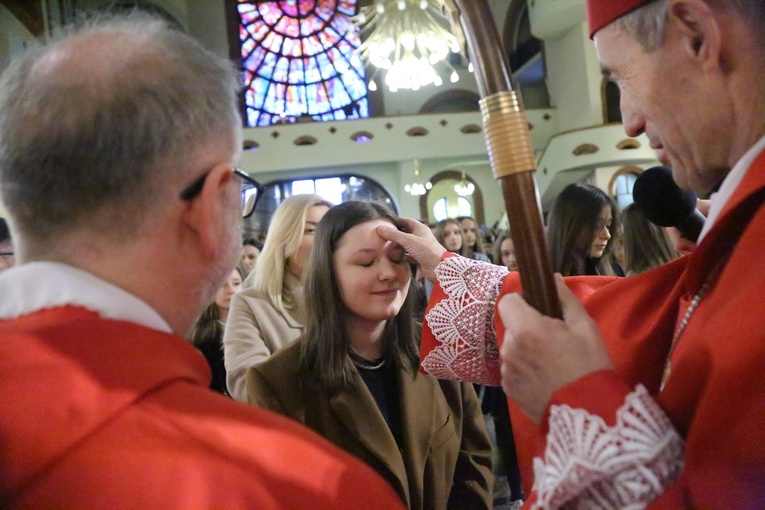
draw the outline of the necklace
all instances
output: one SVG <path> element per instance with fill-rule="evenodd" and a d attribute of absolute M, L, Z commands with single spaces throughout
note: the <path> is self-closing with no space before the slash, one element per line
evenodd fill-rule
<path fill-rule="evenodd" d="M 386 359 L 383 357 L 380 361 L 376 363 L 365 358 L 356 352 L 351 348 L 349 351 L 349 357 L 354 365 L 358 368 L 366 370 L 377 370 L 381 368 L 385 365 Z"/>
<path fill-rule="evenodd" d="M 671 374 L 671 359 L 682 334 L 686 328 L 696 310 L 705 296 L 715 283 L 726 262 L 728 257 L 727 256 L 720 260 L 712 271 L 707 277 L 701 287 L 694 296 L 680 323 L 677 328 L 669 351 L 666 358 L 660 387 L 660 391 L 663 390 Z"/>
<path fill-rule="evenodd" d="M 357 361 L 352 357 L 351 360 L 355 366 L 361 369 L 368 370 L 377 370 L 385 365 L 386 360 L 384 359 L 377 364 L 367 364 L 361 363 Z"/>

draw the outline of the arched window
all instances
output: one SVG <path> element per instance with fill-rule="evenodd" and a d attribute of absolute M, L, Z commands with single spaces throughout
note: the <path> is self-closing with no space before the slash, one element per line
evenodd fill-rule
<path fill-rule="evenodd" d="M 616 84 L 606 77 L 604 77 L 601 85 L 601 89 L 604 123 L 621 123 L 622 119 L 620 107 L 620 90 Z"/>
<path fill-rule="evenodd" d="M 397 213 L 397 209 L 392 197 L 384 187 L 374 180 L 363 176 L 351 174 L 341 174 L 332 176 L 312 177 L 275 181 L 265 184 L 263 195 L 258 201 L 254 214 L 245 220 L 246 235 L 252 236 L 266 232 L 272 215 L 281 202 L 287 198 L 294 195 L 315 193 L 332 203 L 337 204 L 350 200 L 364 200 L 373 201 L 384 205 Z"/>
<path fill-rule="evenodd" d="M 427 222 L 439 221 L 448 217 L 467 216 L 473 216 L 479 225 L 485 224 L 485 216 L 483 202 L 483 194 L 479 185 L 470 175 L 461 170 L 443 170 L 430 177 L 429 181 L 432 186 L 425 194 L 420 196 L 420 217 Z M 463 178 L 474 186 L 473 193 L 467 197 L 459 195 L 455 189 L 455 185 L 460 183 Z"/>
<path fill-rule="evenodd" d="M 609 194 L 615 201 L 619 209 L 623 209 L 628 205 L 633 203 L 632 191 L 638 176 L 643 172 L 642 168 L 634 166 L 628 166 L 620 169 L 613 175 L 609 183 Z"/>
<path fill-rule="evenodd" d="M 335 120 L 369 117 L 367 90 L 363 63 L 355 52 L 361 43 L 358 30 L 350 21 L 356 10 L 356 0 L 314 0 L 246 1 L 240 0 L 236 5 L 238 14 L 246 121 L 249 126 L 264 126 L 277 123 L 294 122 L 301 117 L 316 120 Z"/>
<path fill-rule="evenodd" d="M 450 209 L 450 201 L 445 197 L 438 199 L 435 203 L 433 209 L 433 216 L 437 222 L 451 217 L 454 218 L 464 216 L 473 216 L 473 208 L 471 202 L 466 198 L 462 196 L 457 196 L 456 199 L 456 211 Z"/>

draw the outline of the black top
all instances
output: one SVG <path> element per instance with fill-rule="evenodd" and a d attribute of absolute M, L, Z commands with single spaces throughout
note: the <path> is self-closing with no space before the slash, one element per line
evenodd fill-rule
<path fill-rule="evenodd" d="M 367 366 L 377 366 L 382 362 L 383 358 L 371 361 L 351 353 L 350 355 L 368 389 L 372 395 L 376 403 L 391 431 L 399 448 L 403 448 L 403 435 L 398 388 L 395 365 L 387 362 L 379 368 L 373 369 L 364 368 Z"/>

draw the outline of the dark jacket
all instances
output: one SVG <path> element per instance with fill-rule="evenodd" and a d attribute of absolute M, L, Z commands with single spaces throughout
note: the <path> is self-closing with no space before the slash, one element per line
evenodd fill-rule
<path fill-rule="evenodd" d="M 329 394 L 311 374 L 299 369 L 300 341 L 284 348 L 266 361 L 248 370 L 246 378 L 249 402 L 290 417 L 306 425 L 336 445 L 363 460 L 386 479 L 410 509 L 491 508 L 493 479 L 490 441 L 486 432 L 479 403 L 471 384 L 443 381 L 406 369 L 399 371 L 398 378 L 404 446 L 400 450 L 373 397 L 355 367 L 353 383 L 350 388 Z"/>

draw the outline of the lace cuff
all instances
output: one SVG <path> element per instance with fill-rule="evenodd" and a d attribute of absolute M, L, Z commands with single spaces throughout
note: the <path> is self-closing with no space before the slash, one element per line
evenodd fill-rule
<path fill-rule="evenodd" d="M 421 366 L 425 372 L 440 379 L 455 380 L 487 385 L 499 385 L 501 380 L 498 345 L 494 325 L 495 304 L 504 278 L 509 272 L 503 267 L 456 256 L 443 259 L 435 269 L 436 281 L 433 296 L 446 296 L 426 314 L 426 321 L 436 341 L 435 347 L 423 358 Z"/>
<path fill-rule="evenodd" d="M 550 410 L 549 429 L 544 461 L 538 458 L 534 459 L 537 500 L 533 508 L 617 508 L 642 509 L 659 496 L 682 472 L 684 443 L 673 427 L 669 419 L 643 386 L 639 385 L 634 392 L 627 395 L 625 402 L 617 412 L 615 426 L 609 427 L 600 416 L 593 415 L 582 409 L 573 409 L 566 405 L 553 405 Z"/>

